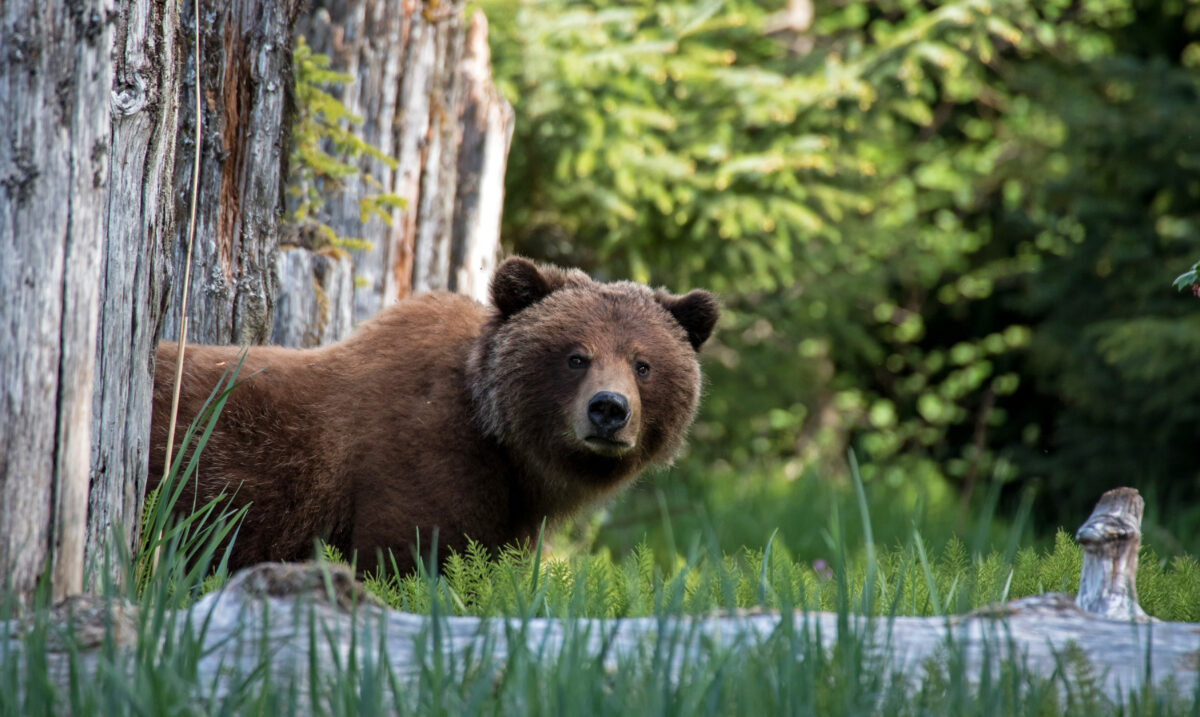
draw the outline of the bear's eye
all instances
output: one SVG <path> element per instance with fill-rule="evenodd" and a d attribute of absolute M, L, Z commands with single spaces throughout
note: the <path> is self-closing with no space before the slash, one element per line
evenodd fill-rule
<path fill-rule="evenodd" d="M 640 377 L 645 377 L 649 375 L 650 371 L 650 365 L 643 361 L 637 361 L 635 364 L 635 368 L 636 374 Z"/>
<path fill-rule="evenodd" d="M 568 357 L 568 366 L 573 369 L 582 369 L 586 367 L 589 362 L 587 358 L 578 354 L 574 354 Z"/>

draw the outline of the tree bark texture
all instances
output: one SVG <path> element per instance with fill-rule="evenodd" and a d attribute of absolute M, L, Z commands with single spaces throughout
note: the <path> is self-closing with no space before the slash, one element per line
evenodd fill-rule
<path fill-rule="evenodd" d="M 296 294 L 279 297 L 290 313 L 278 325 L 290 346 L 332 342 L 350 331 L 346 302 L 353 285 L 345 259 L 335 252 L 289 253 L 276 268 L 286 155 L 292 31 L 297 0 L 207 0 L 202 4 L 199 66 L 192 57 L 192 5 L 134 0 L 36 3 L 9 0 L 0 6 L 4 66 L 0 70 L 0 302 L 4 401 L 0 424 L 0 561 L 15 591 L 27 599 L 52 550 L 55 595 L 78 590 L 83 567 L 102 568 L 108 540 L 118 526 L 135 547 L 144 485 L 154 342 L 178 336 L 191 189 L 196 80 L 201 80 L 202 141 L 188 340 L 207 343 L 261 343 L 269 337 L 279 281 Z M 319 7 L 306 26 L 357 79 L 345 99 L 365 120 L 365 138 L 401 159 L 397 172 L 368 159 L 362 165 L 382 190 L 408 197 L 409 209 L 394 211 L 392 226 L 375 221 L 375 248 L 360 258 L 360 274 L 373 281 L 374 291 L 359 294 L 359 319 L 416 289 L 451 288 L 482 297 L 498 250 L 499 213 L 513 112 L 490 84 L 485 23 L 478 14 L 466 36 L 459 4 L 443 5 L 379 0 Z M 348 230 L 358 218 L 358 198 L 369 189 L 364 182 L 336 202 Z"/>
<path fill-rule="evenodd" d="M 282 248 L 276 261 L 277 283 L 280 288 L 275 309 L 271 343 L 287 347 L 309 348 L 332 343 L 349 334 L 353 326 L 353 268 L 349 255 L 339 250 L 325 250 L 315 251 L 295 246 Z"/>
<path fill-rule="evenodd" d="M 136 547 L 146 475 L 154 351 L 165 298 L 169 247 L 175 239 L 175 204 L 171 195 L 175 167 L 180 57 L 175 46 L 179 23 L 178 3 L 147 0 L 119 0 L 114 34 L 112 104 L 112 153 L 104 246 L 95 392 L 92 413 L 92 447 L 86 563 L 95 579 L 106 564 L 105 550 L 111 550 L 109 578 L 119 583 L 116 546 L 109 542 L 119 529 L 130 549 Z"/>
<path fill-rule="evenodd" d="M 105 226 L 110 151 L 111 35 L 112 3 L 108 0 L 6 0 L 0 7 L 0 262 L 0 512 L 0 574 L 19 602 L 28 602 L 44 569 L 49 567 L 51 594 L 60 596 L 81 590 L 87 509 L 92 400 L 100 284 L 99 266 Z"/>
<path fill-rule="evenodd" d="M 314 52 L 330 55 L 333 69 L 351 75 L 355 81 L 340 92 L 339 100 L 362 119 L 361 137 L 398 161 L 396 171 L 367 156 L 358 165 L 377 185 L 360 178 L 348 180 L 340 197 L 326 205 L 324 219 L 341 235 L 364 237 L 372 248 L 353 252 L 359 287 L 355 293 L 355 321 L 365 320 L 383 307 L 417 291 L 451 288 L 485 299 L 486 283 L 498 253 L 504 170 L 512 131 L 513 111 L 492 85 L 485 22 L 477 12 L 469 34 L 462 19 L 464 2 L 427 2 L 408 0 L 350 0 L 343 2 L 314 0 L 312 12 L 298 22 L 297 33 L 305 36 Z M 379 191 L 397 194 L 407 200 L 407 208 L 391 210 L 391 224 L 374 217 L 361 225 L 358 198 Z"/>
<path fill-rule="evenodd" d="M 181 5 L 182 37 L 187 38 L 179 96 L 179 126 L 175 175 L 176 237 L 172 245 L 172 274 L 174 281 L 163 327 L 163 338 L 178 337 L 191 188 L 196 79 L 200 78 L 202 94 L 202 158 L 189 305 L 188 340 L 195 343 L 258 344 L 269 338 L 275 289 L 272 263 L 278 244 L 278 219 L 281 213 L 284 169 L 287 156 L 286 113 L 291 83 L 291 33 L 298 5 L 297 0 L 204 0 L 201 13 L 199 69 L 195 65 L 191 44 L 193 29 L 192 3 Z"/>
<path fill-rule="evenodd" d="M 483 12 L 475 12 L 472 16 L 460 69 L 463 85 L 460 97 L 459 112 L 461 133 L 458 151 L 458 184 L 456 189 L 451 246 L 449 288 L 486 303 L 488 299 L 488 283 L 500 256 L 499 231 L 503 207 L 505 171 L 515 124 L 515 113 L 493 85 L 487 22 Z"/>

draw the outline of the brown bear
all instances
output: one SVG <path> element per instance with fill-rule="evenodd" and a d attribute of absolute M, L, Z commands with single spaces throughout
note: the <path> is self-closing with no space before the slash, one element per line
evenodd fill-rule
<path fill-rule="evenodd" d="M 250 348 L 190 484 L 177 505 L 185 512 L 224 491 L 234 494 L 234 505 L 250 504 L 232 550 L 230 567 L 311 557 L 315 538 L 328 542 L 368 572 L 389 549 L 401 570 L 412 569 L 416 546 L 426 553 L 437 529 L 439 547 L 463 550 L 469 537 L 490 548 L 535 538 L 544 520 L 550 525 L 611 494 L 648 467 L 669 464 L 680 448 L 698 402 L 702 382 L 696 354 L 719 317 L 715 298 L 701 289 L 679 296 L 630 282 L 597 283 L 584 274 L 511 257 L 499 266 L 490 284 L 491 308 L 460 295 L 437 292 L 406 299 L 384 310 L 341 343 L 314 349 Z M 179 413 L 181 427 L 194 419 L 225 370 L 238 362 L 239 347 L 189 346 L 185 354 Z M 162 343 L 157 352 L 149 481 L 152 488 L 162 476 L 176 354 L 175 343 Z"/>

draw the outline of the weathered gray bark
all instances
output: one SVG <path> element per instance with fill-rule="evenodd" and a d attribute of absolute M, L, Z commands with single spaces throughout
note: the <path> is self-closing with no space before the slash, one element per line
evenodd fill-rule
<path fill-rule="evenodd" d="M 410 292 L 414 293 L 449 288 L 450 246 L 456 185 L 458 120 L 457 113 L 463 78 L 458 70 L 462 61 L 464 37 L 461 15 L 463 2 L 444 8 L 438 3 L 437 8 L 451 14 L 424 27 L 423 37 L 432 45 L 433 58 L 427 98 L 413 99 L 418 103 L 428 100 L 429 117 L 422 150 L 423 156 L 419 185 L 406 218 L 410 220 L 414 233 L 413 238 L 402 237 L 412 247 L 413 261 Z M 396 295 L 401 298 L 407 293 L 398 285 Z M 409 127 L 410 132 L 421 128 Z M 419 44 L 415 49 L 425 51 Z"/>
<path fill-rule="evenodd" d="M 276 265 L 277 283 L 281 291 L 277 294 L 271 343 L 287 347 L 308 348 L 332 343 L 349 334 L 353 326 L 353 266 L 347 253 L 337 250 L 312 251 L 299 247 L 290 246 L 281 248 Z"/>
<path fill-rule="evenodd" d="M 0 574 L 20 603 L 28 600 L 49 559 L 51 593 L 56 596 L 78 591 L 82 585 L 98 300 L 100 288 L 99 262 L 104 231 L 110 145 L 109 99 L 112 83 L 110 2 L 106 0 L 7 0 L 0 8 L 0 199 L 0 456 Z"/>
<path fill-rule="evenodd" d="M 412 23 L 412 9 L 406 10 L 404 0 L 353 0 L 342 2 L 315 0 L 311 4 L 311 12 L 297 20 L 296 35 L 305 37 L 313 51 L 330 57 L 333 69 L 354 77 L 352 84 L 333 90 L 346 107 L 364 120 L 357 130 L 362 139 L 393 158 L 398 156 L 393 128 L 397 121 L 399 89 L 402 77 L 417 70 L 405 64 Z M 370 318 L 381 307 L 386 267 L 385 260 L 393 228 L 376 216 L 361 224 L 358 200 L 371 191 L 398 192 L 396 172 L 379 160 L 364 156 L 357 163 L 363 175 L 345 179 L 341 193 L 329 199 L 322 217 L 339 235 L 360 237 L 372 245 L 369 250 L 352 252 L 356 275 L 363 287 L 354 292 L 355 320 Z M 391 212 L 393 227 L 401 214 L 398 210 Z M 365 176 L 379 183 L 379 188 L 370 187 Z"/>
<path fill-rule="evenodd" d="M 114 37 L 114 73 L 111 97 L 112 121 L 112 158 L 107 205 L 107 225 L 102 263 L 103 283 L 98 340 L 96 384 L 92 417 L 92 449 L 86 562 L 91 572 L 104 569 L 108 549 L 109 578 L 119 583 L 118 550 L 108 542 L 120 529 L 131 550 L 137 543 L 146 474 L 155 341 L 162 313 L 168 265 L 167 248 L 175 239 L 175 203 L 171 197 L 177 128 L 179 60 L 175 42 L 179 26 L 178 3 L 146 0 L 119 0 Z M 100 573 L 90 572 L 95 587 Z"/>
<path fill-rule="evenodd" d="M 352 252 L 359 285 L 355 293 L 355 320 L 367 319 L 382 307 L 419 290 L 452 289 L 485 299 L 486 283 L 498 254 L 504 172 L 514 113 L 492 85 L 485 22 L 477 12 L 469 36 L 462 20 L 463 2 L 406 2 L 402 0 L 354 0 L 334 2 L 314 1 L 312 13 L 298 22 L 297 34 L 304 35 L 315 52 L 330 55 L 333 69 L 352 75 L 354 82 L 340 92 L 340 100 L 363 120 L 360 135 L 399 162 L 395 171 L 375 159 L 363 158 L 359 165 L 378 187 L 355 178 L 347 182 L 341 196 L 327 205 L 322 218 L 341 235 L 364 237 L 372 248 Z M 363 227 L 357 201 L 367 192 L 394 193 L 407 199 L 408 208 L 392 210 L 390 225 L 374 217 Z"/>
<path fill-rule="evenodd" d="M 449 289 L 468 295 L 481 302 L 487 302 L 488 282 L 496 266 L 500 252 L 499 231 L 503 206 L 505 170 L 515 123 L 514 111 L 493 85 L 486 19 L 482 12 L 475 12 L 472 17 L 460 70 L 463 83 L 459 104 L 460 130 L 457 175 L 450 262 Z"/>
<path fill-rule="evenodd" d="M 203 96 L 201 170 L 189 312 L 189 342 L 251 344 L 266 342 L 271 330 L 271 313 L 275 291 L 272 264 L 278 244 L 278 218 L 282 211 L 283 166 L 286 160 L 285 111 L 291 79 L 291 32 L 297 8 L 297 0 L 221 0 L 203 3 L 200 33 L 200 78 Z M 177 231 L 173 247 L 173 276 L 183 279 L 192 163 L 179 161 L 175 173 Z M 191 157 L 196 71 L 189 46 L 179 89 L 178 157 Z M 172 286 L 170 303 L 163 325 L 163 338 L 178 336 L 181 286 Z M 182 6 L 183 35 L 190 38 L 194 20 L 189 2 Z"/>

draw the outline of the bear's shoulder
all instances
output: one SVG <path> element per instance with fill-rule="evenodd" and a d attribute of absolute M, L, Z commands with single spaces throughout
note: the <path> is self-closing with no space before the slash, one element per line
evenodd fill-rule
<path fill-rule="evenodd" d="M 417 341 L 427 338 L 431 344 L 445 345 L 460 340 L 470 340 L 476 336 L 489 316 L 487 307 L 468 297 L 448 292 L 436 291 L 409 297 L 384 308 L 373 317 L 361 325 L 347 341 L 352 344 L 363 343 L 378 344 L 401 340 L 406 342 Z"/>

